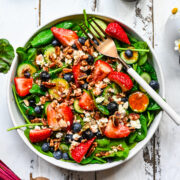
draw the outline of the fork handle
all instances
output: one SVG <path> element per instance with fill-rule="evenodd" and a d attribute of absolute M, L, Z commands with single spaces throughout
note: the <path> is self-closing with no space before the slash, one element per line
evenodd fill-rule
<path fill-rule="evenodd" d="M 132 68 L 128 68 L 127 71 L 143 88 L 159 105 L 174 121 L 177 125 L 180 125 L 180 117 L 173 109 L 169 104 L 164 101 L 156 91 L 152 89 L 140 75 Z"/>

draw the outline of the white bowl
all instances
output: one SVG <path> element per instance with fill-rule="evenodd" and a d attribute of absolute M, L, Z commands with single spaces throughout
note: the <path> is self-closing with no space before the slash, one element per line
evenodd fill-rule
<path fill-rule="evenodd" d="M 127 161 L 139 152 L 146 144 L 151 138 L 155 132 L 158 126 L 162 116 L 162 112 L 160 112 L 156 117 L 150 127 L 148 131 L 148 133 L 145 139 L 137 144 L 130 152 L 128 157 L 124 160 L 119 161 L 110 163 L 102 164 L 95 164 L 81 165 L 73 163 L 65 162 L 64 162 L 42 154 L 35 149 L 28 140 L 25 136 L 22 130 L 19 129 L 17 130 L 20 136 L 29 148 L 39 156 L 49 162 L 59 167 L 64 168 L 69 170 L 80 171 L 98 171 L 108 169 L 114 167 L 123 163 Z M 153 64 L 157 73 L 158 78 L 160 85 L 160 94 L 163 98 L 165 95 L 164 84 L 164 80 L 162 72 L 161 67 L 157 59 L 154 51 L 151 46 L 152 45 L 146 41 L 143 37 L 128 25 L 124 22 L 119 19 L 107 16 L 100 14 L 92 14 L 90 15 L 96 16 L 101 19 L 109 22 L 114 21 L 120 22 L 128 32 L 132 34 L 137 38 L 139 39 L 147 42 L 152 54 Z M 14 77 L 16 73 L 16 70 L 18 63 L 17 57 L 13 63 L 11 69 L 10 76 L 8 84 L 8 94 L 7 98 L 10 115 L 14 125 L 15 126 L 24 124 L 25 122 L 19 111 L 14 99 L 14 97 L 12 91 L 12 85 Z M 26 40 L 26 43 L 22 45 L 22 46 L 26 44 L 34 35 L 43 29 L 51 26 L 58 23 L 59 22 L 65 20 L 77 18 L 82 18 L 83 14 L 71 14 L 73 15 L 64 16 L 60 18 L 54 20 L 44 26 L 42 26 L 35 31 L 30 39 Z"/>

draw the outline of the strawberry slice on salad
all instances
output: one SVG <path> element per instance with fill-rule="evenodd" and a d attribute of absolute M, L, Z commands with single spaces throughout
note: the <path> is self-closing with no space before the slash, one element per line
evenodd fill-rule
<path fill-rule="evenodd" d="M 25 96 L 29 94 L 29 90 L 32 88 L 33 80 L 32 78 L 17 77 L 15 77 L 14 80 L 17 93 L 19 96 Z"/>
<path fill-rule="evenodd" d="M 29 137 L 31 142 L 34 143 L 40 142 L 44 140 L 45 140 L 51 136 L 51 134 L 52 130 L 49 128 L 45 129 L 36 129 L 30 130 Z"/>
<path fill-rule="evenodd" d="M 130 130 L 127 126 L 120 124 L 117 125 L 119 126 L 115 126 L 112 121 L 113 120 L 109 120 L 109 121 L 105 129 L 104 134 L 106 137 L 111 138 L 122 138 L 126 137 L 130 134 Z"/>
<path fill-rule="evenodd" d="M 101 60 L 97 60 L 94 65 L 95 66 L 93 74 L 93 79 L 95 82 L 100 81 L 102 81 L 105 77 L 109 76 L 107 75 L 113 71 L 113 70 L 111 66 L 106 62 Z"/>
<path fill-rule="evenodd" d="M 78 34 L 77 36 L 76 32 L 73 31 L 68 29 L 60 28 L 52 27 L 51 30 L 56 39 L 57 39 L 65 46 L 71 46 L 76 42 L 74 41 L 78 40 Z"/>
<path fill-rule="evenodd" d="M 73 75 L 75 82 L 76 86 L 79 87 L 78 79 L 80 76 L 81 75 L 80 64 L 76 64 L 78 65 L 74 65 L 72 68 Z"/>
<path fill-rule="evenodd" d="M 72 157 L 76 162 L 80 163 L 87 152 L 94 141 L 95 139 L 95 137 L 85 142 L 80 143 L 80 144 L 73 149 L 71 151 L 71 153 L 70 151 Z"/>
<path fill-rule="evenodd" d="M 114 82 L 118 84 L 121 88 L 123 92 L 130 91 L 128 90 L 132 89 L 133 85 L 133 83 L 130 77 L 131 76 L 129 76 L 126 74 L 122 72 L 118 72 L 114 71 L 112 72 L 108 75 L 108 77 L 109 79 Z"/>
<path fill-rule="evenodd" d="M 66 123 L 66 127 L 65 125 L 66 130 L 70 130 L 71 128 L 72 123 L 73 125 L 73 113 L 69 106 L 68 106 L 64 103 L 61 104 L 57 107 L 53 107 L 53 104 L 52 103 L 48 105 L 47 110 L 47 118 L 49 127 L 53 129 L 51 130 L 57 130 L 62 128 L 61 125 L 60 119 L 59 118 L 59 114 Z"/>
<path fill-rule="evenodd" d="M 126 33 L 122 27 L 121 27 L 119 23 L 115 22 L 111 23 L 109 23 L 105 31 L 106 33 L 112 37 L 117 39 L 125 43 L 130 45 L 130 42 Z"/>
<path fill-rule="evenodd" d="M 90 94 L 86 91 L 84 91 L 79 101 L 79 105 L 82 109 L 87 110 L 89 111 L 94 110 L 95 106 L 94 102 Z"/>

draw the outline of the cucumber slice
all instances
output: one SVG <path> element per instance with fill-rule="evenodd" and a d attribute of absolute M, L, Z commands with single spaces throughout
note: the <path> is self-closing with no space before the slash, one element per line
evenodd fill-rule
<path fill-rule="evenodd" d="M 52 46 L 51 46 L 47 48 L 44 53 L 44 57 L 46 62 L 50 62 L 50 55 L 55 54 L 55 48 Z"/>
<path fill-rule="evenodd" d="M 121 90 L 119 86 L 115 83 L 112 83 L 112 87 L 114 91 L 114 94 L 117 94 L 121 92 Z"/>
<path fill-rule="evenodd" d="M 148 58 L 148 56 L 149 55 L 145 54 L 139 58 L 138 65 L 141 66 L 145 64 Z"/>
<path fill-rule="evenodd" d="M 125 55 L 125 51 L 124 51 L 120 53 L 120 57 L 128 64 L 133 64 L 137 62 L 138 60 L 139 55 L 137 51 L 131 51 L 133 52 L 133 56 L 130 58 L 129 58 Z M 134 47 L 129 47 L 129 49 L 132 49 Z"/>
<path fill-rule="evenodd" d="M 65 79 L 61 78 L 56 78 L 54 79 L 50 82 L 55 83 L 56 83 L 56 86 L 50 89 L 49 90 L 49 94 L 51 94 L 53 98 L 58 99 L 61 97 L 61 93 L 60 95 L 59 90 L 61 90 L 63 92 L 68 90 L 69 89 L 69 85 L 67 81 Z"/>
<path fill-rule="evenodd" d="M 105 99 L 104 102 L 106 104 L 109 102 L 108 99 L 111 95 L 110 92 L 107 91 L 112 87 L 110 85 L 108 86 L 104 89 L 103 94 L 102 94 Z"/>
<path fill-rule="evenodd" d="M 100 29 L 99 31 L 99 29 L 94 22 L 91 22 L 92 27 L 91 25 L 90 28 L 90 29 L 95 36 L 99 38 L 99 36 L 95 31 L 93 28 L 93 27 L 98 31 L 100 35 L 104 37 L 104 35 L 101 31 Z M 104 30 L 105 30 L 107 26 L 105 22 L 99 19 L 95 19 L 94 21 Z"/>
<path fill-rule="evenodd" d="M 24 77 L 24 74 L 23 72 L 26 68 L 28 71 L 31 75 L 32 77 L 32 73 L 33 74 L 37 71 L 35 66 L 27 62 L 23 62 L 25 63 L 22 63 L 18 66 L 17 71 L 17 76 L 20 77 Z"/>
<path fill-rule="evenodd" d="M 74 107 L 75 111 L 79 113 L 83 113 L 84 110 L 79 106 L 79 102 L 80 101 L 76 100 L 74 102 Z"/>
<path fill-rule="evenodd" d="M 151 76 L 147 73 L 145 72 L 144 71 L 141 75 L 142 78 L 149 84 L 151 80 Z M 139 88 L 142 92 L 146 92 L 140 85 Z"/>
<path fill-rule="evenodd" d="M 52 102 L 46 102 L 44 105 L 44 112 L 46 116 L 47 114 L 47 109 L 48 105 Z"/>

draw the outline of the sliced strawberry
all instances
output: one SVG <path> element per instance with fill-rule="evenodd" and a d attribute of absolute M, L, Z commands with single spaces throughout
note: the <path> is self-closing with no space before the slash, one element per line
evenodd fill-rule
<path fill-rule="evenodd" d="M 51 30 L 52 32 L 55 37 L 56 38 L 65 46 L 72 46 L 77 39 L 78 41 L 78 37 L 76 33 L 76 32 L 73 31 L 68 29 L 60 28 L 52 27 Z"/>
<path fill-rule="evenodd" d="M 34 143 L 39 142 L 45 140 L 50 137 L 52 130 L 49 128 L 45 129 L 36 129 L 30 130 L 29 137 L 31 142 Z"/>
<path fill-rule="evenodd" d="M 93 80 L 97 82 L 98 81 L 102 81 L 109 73 L 113 71 L 112 67 L 107 63 L 101 60 L 99 60 L 93 65 L 95 66 L 93 74 Z"/>
<path fill-rule="evenodd" d="M 71 155 L 74 160 L 79 163 L 80 163 L 90 147 L 95 139 L 95 137 L 85 142 L 80 143 L 80 144 L 73 149 L 71 151 Z"/>
<path fill-rule="evenodd" d="M 58 119 L 60 113 L 60 116 L 61 114 L 63 120 L 66 121 L 67 125 L 65 128 L 66 130 L 70 130 L 71 126 L 73 122 L 73 114 L 71 109 L 70 108 L 70 107 L 63 103 L 58 106 L 59 107 L 54 107 L 51 102 L 51 104 L 48 105 L 47 110 L 47 118 L 49 127 L 53 129 L 53 130 L 57 130 L 62 128 L 61 125 L 59 117 Z"/>
<path fill-rule="evenodd" d="M 104 134 L 106 137 L 111 138 L 122 138 L 127 137 L 130 133 L 130 131 L 128 127 L 124 125 L 120 124 L 117 125 L 119 126 L 114 126 L 113 122 L 110 120 L 109 121 L 105 129 Z"/>
<path fill-rule="evenodd" d="M 78 78 L 80 76 L 81 72 L 80 68 L 80 64 L 76 64 L 78 65 L 74 65 L 72 68 L 73 75 L 75 82 L 76 86 L 79 87 Z"/>
<path fill-rule="evenodd" d="M 33 80 L 32 78 L 17 77 L 15 77 L 14 80 L 17 93 L 19 96 L 27 96 L 25 95 L 29 94 L 29 90 L 32 88 Z"/>
<path fill-rule="evenodd" d="M 110 73 L 108 77 L 111 81 L 113 81 L 118 84 L 121 88 L 123 92 L 129 91 L 133 86 L 133 83 L 130 77 L 126 74 L 122 72 L 118 72 L 114 71 Z"/>
<path fill-rule="evenodd" d="M 94 110 L 95 106 L 94 102 L 91 96 L 88 92 L 84 91 L 79 101 L 79 105 L 82 109 L 90 111 Z"/>
<path fill-rule="evenodd" d="M 130 45 L 130 42 L 126 33 L 122 27 L 121 27 L 119 23 L 113 22 L 114 23 L 109 23 L 105 31 L 106 33 L 110 35 L 110 36 L 119 40 L 125 43 Z"/>

